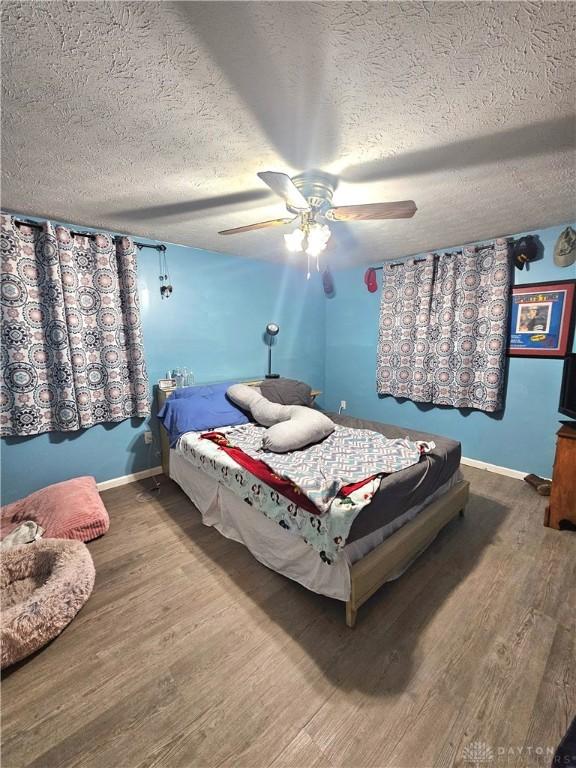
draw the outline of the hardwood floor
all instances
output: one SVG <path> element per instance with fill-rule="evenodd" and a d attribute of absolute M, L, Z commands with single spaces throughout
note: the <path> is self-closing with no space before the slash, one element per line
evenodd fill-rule
<path fill-rule="evenodd" d="M 313 594 L 258 564 L 245 549 L 203 526 L 191 503 L 173 483 L 164 479 L 160 494 L 139 504 L 137 496 L 151 481 L 106 491 L 102 496 L 113 520 L 108 535 L 89 545 L 98 572 L 93 595 L 73 623 L 51 645 L 5 675 L 2 685 L 3 768 L 74 766 L 85 768 L 203 767 L 256 768 L 413 768 L 475 765 L 465 748 L 480 741 L 478 764 L 496 766 L 550 766 L 553 751 L 576 711 L 576 534 L 543 528 L 544 500 L 523 482 L 465 467 L 472 493 L 465 517 L 453 520 L 429 549 L 401 579 L 386 586 L 360 610 L 357 628 L 349 631 L 344 624 L 344 604 Z"/>

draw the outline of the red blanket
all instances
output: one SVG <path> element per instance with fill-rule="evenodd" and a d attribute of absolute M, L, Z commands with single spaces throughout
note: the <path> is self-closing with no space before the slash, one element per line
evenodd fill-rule
<path fill-rule="evenodd" d="M 230 445 L 225 435 L 217 432 L 202 433 L 201 438 L 209 440 L 217 445 L 243 467 L 258 478 L 303 509 L 315 515 L 322 514 L 308 497 L 301 492 L 299 488 L 288 479 L 275 474 L 271 468 L 263 461 L 254 459 L 239 448 Z M 342 488 L 339 495 L 347 496 L 370 481 L 372 476 L 357 483 L 348 485 Z"/>

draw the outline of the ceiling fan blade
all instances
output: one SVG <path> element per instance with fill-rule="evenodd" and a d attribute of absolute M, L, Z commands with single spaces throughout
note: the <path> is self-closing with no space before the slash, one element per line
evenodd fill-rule
<path fill-rule="evenodd" d="M 237 234 L 254 230 L 277 226 L 287 225 L 294 221 L 298 217 L 293 217 L 289 218 L 282 218 L 260 222 L 252 224 L 224 230 L 219 232 L 220 235 L 226 235 Z"/>
<path fill-rule="evenodd" d="M 266 184 L 277 194 L 284 199 L 290 208 L 300 211 L 310 211 L 310 206 L 307 201 L 286 173 L 267 171 L 256 174 Z"/>
<path fill-rule="evenodd" d="M 328 210 L 326 214 L 326 218 L 333 221 L 353 221 L 410 218 L 418 211 L 414 201 L 408 200 L 385 203 L 375 203 L 334 207 Z"/>

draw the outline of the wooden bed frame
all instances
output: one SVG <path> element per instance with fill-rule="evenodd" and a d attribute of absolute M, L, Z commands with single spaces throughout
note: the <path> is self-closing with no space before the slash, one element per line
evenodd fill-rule
<path fill-rule="evenodd" d="M 469 497 L 469 482 L 460 481 L 448 491 L 429 505 L 412 520 L 403 526 L 365 556 L 350 567 L 351 585 L 350 599 L 346 603 L 346 623 L 348 627 L 355 627 L 358 609 L 386 582 L 403 572 L 427 547 L 446 524 L 458 514 L 462 516 Z M 170 447 L 166 431 L 161 428 L 161 447 L 163 472 L 170 478 L 169 463 Z M 175 388 L 158 388 L 157 400 L 160 408 Z M 258 385 L 260 381 L 245 382 L 251 385 Z"/>
<path fill-rule="evenodd" d="M 351 566 L 351 595 L 346 604 L 346 624 L 350 627 L 355 626 L 358 608 L 365 602 L 387 581 L 403 572 L 427 547 L 446 524 L 458 514 L 462 516 L 469 497 L 469 482 L 461 481 L 454 486 L 445 494 L 429 505 L 412 520 L 407 523 L 364 557 Z"/>

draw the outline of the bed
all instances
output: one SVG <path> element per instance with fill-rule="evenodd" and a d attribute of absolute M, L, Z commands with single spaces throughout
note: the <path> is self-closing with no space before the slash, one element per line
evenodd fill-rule
<path fill-rule="evenodd" d="M 360 509 L 347 529 L 345 539 L 328 551 L 323 541 L 331 542 L 334 531 L 312 537 L 309 528 L 318 521 L 260 477 L 250 464 L 239 464 L 233 451 L 226 453 L 218 441 L 212 442 L 203 430 L 185 432 L 171 449 L 166 433 L 162 429 L 162 458 L 164 472 L 181 487 L 199 511 L 205 524 L 214 527 L 226 537 L 244 544 L 261 563 L 317 593 L 346 602 L 346 625 L 355 626 L 358 608 L 387 581 L 398 578 L 431 543 L 442 528 L 454 517 L 464 511 L 470 489 L 460 474 L 460 445 L 456 441 L 375 422 L 328 414 L 341 427 L 373 431 L 392 439 L 408 437 L 415 441 L 433 441 L 434 448 L 415 464 L 387 476 L 374 478 L 371 485 L 352 490 L 349 497 L 342 496 L 341 508 L 358 503 Z M 158 389 L 158 402 L 161 407 L 174 391 Z M 224 426 L 217 431 L 221 439 L 235 430 Z M 338 508 L 333 517 L 338 520 Z"/>

